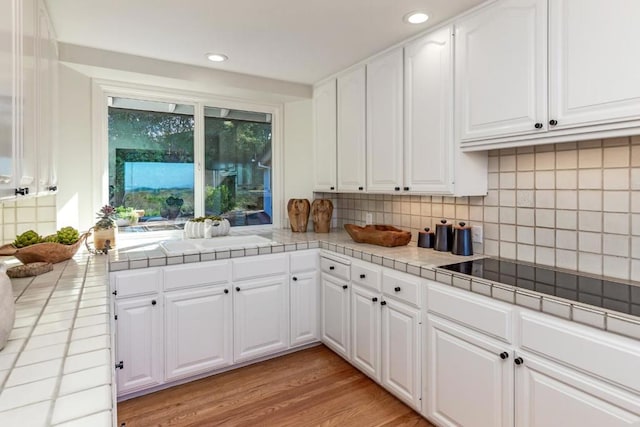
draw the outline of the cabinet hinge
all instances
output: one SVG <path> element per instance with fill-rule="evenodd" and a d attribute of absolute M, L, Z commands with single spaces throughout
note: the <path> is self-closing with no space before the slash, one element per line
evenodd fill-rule
<path fill-rule="evenodd" d="M 114 290 L 112 293 L 112 294 L 117 296 L 117 290 Z"/>
<path fill-rule="evenodd" d="M 118 314 L 114 315 L 114 320 L 118 320 L 118 315 L 116 315 Z"/>
<path fill-rule="evenodd" d="M 29 188 L 27 187 L 23 187 L 25 188 L 16 188 L 15 191 L 15 195 L 28 195 L 29 193 Z"/>
<path fill-rule="evenodd" d="M 118 362 L 120 363 L 115 364 L 115 368 L 119 369 L 123 369 L 124 365 L 123 361 Z"/>

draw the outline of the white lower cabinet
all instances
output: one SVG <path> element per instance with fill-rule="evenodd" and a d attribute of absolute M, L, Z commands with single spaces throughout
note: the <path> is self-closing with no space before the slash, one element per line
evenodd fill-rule
<path fill-rule="evenodd" d="M 289 346 L 288 291 L 288 276 L 275 276 L 269 278 L 243 281 L 234 283 L 234 305 L 233 309 L 234 325 L 234 363 L 242 362 L 282 350 L 286 350 Z"/>
<path fill-rule="evenodd" d="M 532 355 L 522 354 L 523 363 L 516 368 L 516 423 L 517 427 L 543 427 L 555 425 L 566 427 L 616 427 L 640 425 L 640 399 L 638 395 L 634 395 L 571 369 Z M 608 363 L 605 358 L 601 363 Z"/>
<path fill-rule="evenodd" d="M 115 305 L 117 324 L 116 339 L 117 351 L 116 370 L 118 393 L 123 394 L 152 387 L 161 384 L 164 380 L 163 369 L 164 357 L 162 301 L 157 294 L 126 298 L 116 301 Z"/>
<path fill-rule="evenodd" d="M 174 291 L 165 294 L 165 315 L 166 371 L 165 380 L 170 381 L 227 366 L 232 363 L 232 296 L 229 291 L 229 285 Z"/>
<path fill-rule="evenodd" d="M 420 336 L 420 310 L 414 308 L 389 298 L 385 298 L 381 303 L 382 308 L 381 325 L 382 338 L 381 342 L 382 354 L 382 385 L 409 405 L 418 410 L 422 408 L 421 401 Z"/>
<path fill-rule="evenodd" d="M 325 273 L 321 273 L 321 311 L 322 309 L 321 331 L 322 341 L 334 351 L 346 359 L 350 360 L 350 295 L 348 281 L 343 279 L 337 278 Z"/>
<path fill-rule="evenodd" d="M 380 344 L 381 338 L 381 317 L 380 294 L 356 285 L 352 285 L 351 302 L 352 324 L 351 332 L 352 338 L 352 363 L 359 369 L 377 382 L 381 382 L 381 377 L 380 372 L 381 368 L 380 364 L 381 348 Z"/>
<path fill-rule="evenodd" d="M 513 367 L 512 358 L 508 347 L 482 334 L 429 314 L 427 318 L 426 335 L 425 397 L 425 415 L 442 426 L 513 426 Z"/>
<path fill-rule="evenodd" d="M 292 274 L 291 280 L 289 285 L 290 293 L 290 344 L 292 347 L 309 343 L 318 340 L 318 304 L 319 302 L 318 271 L 308 271 L 306 272 Z"/>

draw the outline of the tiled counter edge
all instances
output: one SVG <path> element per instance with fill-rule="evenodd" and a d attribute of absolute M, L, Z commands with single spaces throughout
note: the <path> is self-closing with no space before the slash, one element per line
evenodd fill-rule
<path fill-rule="evenodd" d="M 8 344 L 0 353 L 0 426 L 68 426 L 89 425 L 97 427 L 113 425 L 114 396 L 109 311 L 107 257 L 93 256 L 87 253 L 79 253 L 71 260 L 55 264 L 53 271 L 34 277 L 11 279 L 16 303 L 16 320 Z"/>

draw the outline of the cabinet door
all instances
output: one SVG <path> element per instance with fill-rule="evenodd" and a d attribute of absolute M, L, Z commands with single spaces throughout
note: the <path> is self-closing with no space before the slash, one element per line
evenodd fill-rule
<path fill-rule="evenodd" d="M 365 154 L 366 150 L 365 139 L 365 101 L 366 97 L 365 86 L 365 68 L 362 66 L 338 78 L 337 101 L 337 165 L 338 191 L 359 191 L 364 190 L 365 182 Z"/>
<path fill-rule="evenodd" d="M 352 363 L 362 371 L 375 380 L 380 382 L 380 356 L 381 352 L 380 343 L 380 295 L 358 286 L 352 286 L 351 302 L 352 324 L 351 332 L 352 340 Z"/>
<path fill-rule="evenodd" d="M 326 192 L 335 190 L 336 184 L 336 141 L 337 135 L 336 122 L 337 118 L 336 93 L 336 80 L 333 79 L 323 84 L 318 86 L 314 90 L 313 100 L 314 110 L 314 190 Z"/>
<path fill-rule="evenodd" d="M 397 49 L 368 63 L 366 67 L 366 149 L 367 192 L 380 192 L 399 191 L 402 186 L 403 148 L 403 54 L 402 49 Z"/>
<path fill-rule="evenodd" d="M 546 53 L 547 39 L 547 0 L 504 0 L 491 5 L 456 23 L 455 75 L 456 89 L 456 115 L 460 141 L 466 141 L 546 130 L 547 83 L 546 79 L 547 67 Z M 536 129 L 536 122 L 541 124 Z"/>
<path fill-rule="evenodd" d="M 445 192 L 451 190 L 454 146 L 453 135 L 453 67 L 452 56 L 453 48 L 451 27 L 446 27 L 414 41 L 405 47 L 405 136 L 404 181 L 410 191 L 421 192 Z"/>
<path fill-rule="evenodd" d="M 640 396 L 622 390 L 553 363 L 527 354 L 522 354 L 523 363 L 516 368 L 516 427 L 540 427 L 553 425 L 571 427 L 596 427 L 605 426 L 610 427 L 635 426 L 640 425 Z"/>
<path fill-rule="evenodd" d="M 197 289 L 169 292 L 165 294 L 165 332 L 166 354 L 166 380 L 173 380 L 223 367 L 232 363 L 232 296 L 229 291 L 229 286 L 217 286 Z"/>
<path fill-rule="evenodd" d="M 292 347 L 316 341 L 318 340 L 318 309 L 319 297 L 318 274 L 315 270 L 311 272 L 299 273 L 295 274 L 291 277 L 290 288 L 290 307 L 291 319 L 290 344 Z"/>
<path fill-rule="evenodd" d="M 133 391 L 149 388 L 163 383 L 163 333 L 162 300 L 156 295 L 128 298 L 116 300 L 116 334 L 117 352 L 116 363 L 122 362 L 123 368 L 116 370 L 118 390 L 118 395 L 123 395 Z"/>
<path fill-rule="evenodd" d="M 556 128 L 560 128 L 640 118 L 640 61 L 634 53 L 639 49 L 640 29 L 636 21 L 640 13 L 640 2 L 633 0 L 613 0 L 605 3 L 595 0 L 554 0 L 549 3 L 549 31 L 550 119 L 557 121 Z"/>
<path fill-rule="evenodd" d="M 426 328 L 424 389 L 425 397 L 425 415 L 443 426 L 472 426 L 486 427 L 513 426 L 513 359 L 507 346 L 478 333 L 443 320 L 434 315 L 428 315 Z"/>
<path fill-rule="evenodd" d="M 268 278 L 234 283 L 234 359 L 236 363 L 277 352 L 288 348 L 289 312 L 288 290 L 287 288 L 288 280 L 286 276 Z"/>
<path fill-rule="evenodd" d="M 22 135 L 19 146 L 18 157 L 20 166 L 17 186 L 21 188 L 27 188 L 32 195 L 36 190 L 37 165 L 38 129 L 39 119 L 37 97 L 37 69 L 36 65 L 37 59 L 36 54 L 38 50 L 37 41 L 37 28 L 39 27 L 36 0 L 22 0 L 22 20 L 21 36 L 22 40 L 21 71 L 22 79 L 21 84 L 22 90 L 21 94 L 22 114 L 21 131 Z"/>
<path fill-rule="evenodd" d="M 336 278 L 323 273 L 321 275 L 321 325 L 322 341 L 334 351 L 346 359 L 350 359 L 350 339 L 349 335 L 350 325 L 350 312 L 348 282 Z"/>
<path fill-rule="evenodd" d="M 420 352 L 420 311 L 390 299 L 385 299 L 382 303 L 382 358 L 382 384 L 391 392 L 411 406 L 419 411 L 421 410 L 421 376 L 419 356 Z"/>
<path fill-rule="evenodd" d="M 0 0 L 0 10 L 4 11 L 0 15 L 0 57 L 0 197 L 13 196 L 15 169 L 15 149 L 17 141 L 17 119 L 19 112 L 17 104 L 18 96 L 18 80 L 14 78 L 18 61 L 17 45 L 14 40 L 17 32 L 17 10 L 18 0 Z"/>

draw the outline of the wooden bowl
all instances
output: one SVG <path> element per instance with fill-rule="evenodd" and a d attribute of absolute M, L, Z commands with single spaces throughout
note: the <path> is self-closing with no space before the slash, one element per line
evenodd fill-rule
<path fill-rule="evenodd" d="M 361 243 L 365 243 L 388 247 L 403 246 L 408 244 L 411 239 L 411 232 L 405 231 L 389 225 L 367 225 L 364 227 L 358 226 L 354 224 L 345 224 L 344 228 L 355 242 Z"/>
<path fill-rule="evenodd" d="M 0 255 L 5 256 L 13 256 L 24 264 L 28 264 L 38 262 L 50 263 L 54 264 L 72 258 L 90 233 L 83 233 L 80 237 L 77 242 L 72 245 L 66 245 L 58 243 L 45 242 L 32 245 L 21 248 L 17 248 L 12 244 L 7 244 L 0 247 Z"/>

